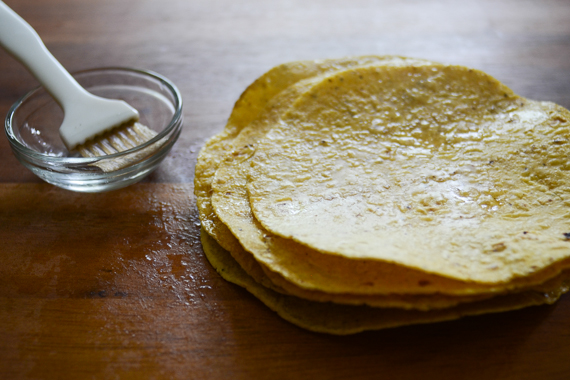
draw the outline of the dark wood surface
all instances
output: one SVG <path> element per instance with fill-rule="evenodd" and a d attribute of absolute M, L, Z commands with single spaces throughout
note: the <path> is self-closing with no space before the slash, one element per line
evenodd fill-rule
<path fill-rule="evenodd" d="M 42 183 L 15 160 L 4 137 L 0 138 L 0 379 L 128 378 L 181 379 L 570 379 L 570 295 L 554 305 L 442 323 L 336 337 L 304 331 L 280 319 L 245 291 L 222 280 L 205 260 L 198 238 L 199 227 L 192 186 L 196 154 L 206 139 L 222 129 L 236 99 L 249 83 L 273 66 L 286 61 L 370 54 L 396 54 L 470 66 L 488 72 L 525 97 L 553 101 L 570 108 L 570 0 L 386 1 L 356 0 L 210 1 L 186 0 L 5 0 L 37 30 L 56 57 L 71 71 L 104 66 L 127 66 L 157 71 L 174 81 L 181 90 L 185 103 L 183 135 L 160 168 L 143 182 L 127 189 L 101 194 L 75 194 Z M 0 50 L 0 115 L 5 116 L 12 103 L 37 83 L 13 58 Z"/>

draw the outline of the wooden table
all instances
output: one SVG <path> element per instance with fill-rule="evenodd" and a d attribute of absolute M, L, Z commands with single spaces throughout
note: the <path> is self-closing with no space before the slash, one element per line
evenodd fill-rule
<path fill-rule="evenodd" d="M 570 295 L 554 305 L 442 323 L 336 337 L 307 332 L 285 322 L 242 289 L 223 281 L 205 260 L 199 241 L 199 223 L 193 195 L 193 173 L 197 153 L 205 140 L 222 129 L 236 99 L 249 83 L 273 66 L 285 61 L 369 54 L 397 54 L 471 66 L 490 73 L 525 97 L 553 101 L 570 108 L 570 2 L 563 0 L 383 1 L 361 0 L 206 1 L 192 0 L 5 0 L 35 27 L 55 56 L 71 71 L 104 66 L 128 66 L 158 71 L 178 84 L 185 102 L 183 135 L 160 168 L 142 183 L 117 191 L 101 194 L 74 194 L 42 183 L 15 160 L 4 137 L 0 141 L 0 379 L 70 378 L 207 379 L 570 379 Z M 14 59 L 0 50 L 0 114 L 4 116 L 13 102 L 37 83 Z"/>

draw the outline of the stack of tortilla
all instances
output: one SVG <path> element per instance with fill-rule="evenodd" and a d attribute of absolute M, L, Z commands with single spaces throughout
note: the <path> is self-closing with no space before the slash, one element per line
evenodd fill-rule
<path fill-rule="evenodd" d="M 310 330 L 338 334 L 455 319 L 463 316 L 511 310 L 533 305 L 554 303 L 570 286 L 570 111 L 552 103 L 532 101 L 518 96 L 491 76 L 473 69 L 410 58 L 373 56 L 330 60 L 294 62 L 275 67 L 252 84 L 239 98 L 224 130 L 207 142 L 199 155 L 194 186 L 202 224 L 202 244 L 209 261 L 225 279 L 244 287 L 286 320 Z"/>

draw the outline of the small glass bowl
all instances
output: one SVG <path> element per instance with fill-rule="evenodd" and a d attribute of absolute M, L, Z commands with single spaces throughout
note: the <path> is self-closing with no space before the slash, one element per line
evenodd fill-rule
<path fill-rule="evenodd" d="M 65 189 L 82 192 L 100 192 L 121 188 L 139 181 L 154 170 L 166 156 L 179 136 L 182 126 L 182 100 L 179 91 L 174 84 L 164 77 L 152 72 L 126 68 L 102 68 L 78 72 L 72 75 L 89 92 L 102 97 L 124 100 L 139 111 L 140 123 L 156 131 L 157 135 L 146 143 L 126 151 L 96 158 L 84 158 L 74 151 L 69 153 L 59 136 L 59 128 L 63 120 L 63 111 L 50 95 L 41 87 L 34 89 L 18 100 L 11 108 L 5 120 L 5 130 L 12 149 L 18 160 L 40 178 L 52 184 Z M 105 172 L 98 167 L 110 160 L 125 160 L 131 161 L 128 165 L 117 170 Z"/>

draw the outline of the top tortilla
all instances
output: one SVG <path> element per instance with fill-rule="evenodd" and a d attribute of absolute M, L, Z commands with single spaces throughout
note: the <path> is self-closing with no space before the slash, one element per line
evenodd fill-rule
<path fill-rule="evenodd" d="M 314 86 L 297 100 L 289 112 L 259 142 L 254 156 L 242 164 L 248 174 L 250 201 L 255 217 L 268 231 L 325 253 L 350 258 L 380 260 L 459 280 L 490 284 L 507 282 L 518 277 L 529 276 L 570 257 L 570 245 L 564 233 L 570 232 L 567 209 L 568 195 L 569 111 L 550 103 L 530 101 L 513 94 L 511 90 L 484 73 L 463 67 L 432 64 L 418 67 L 361 67 L 334 75 Z"/>

